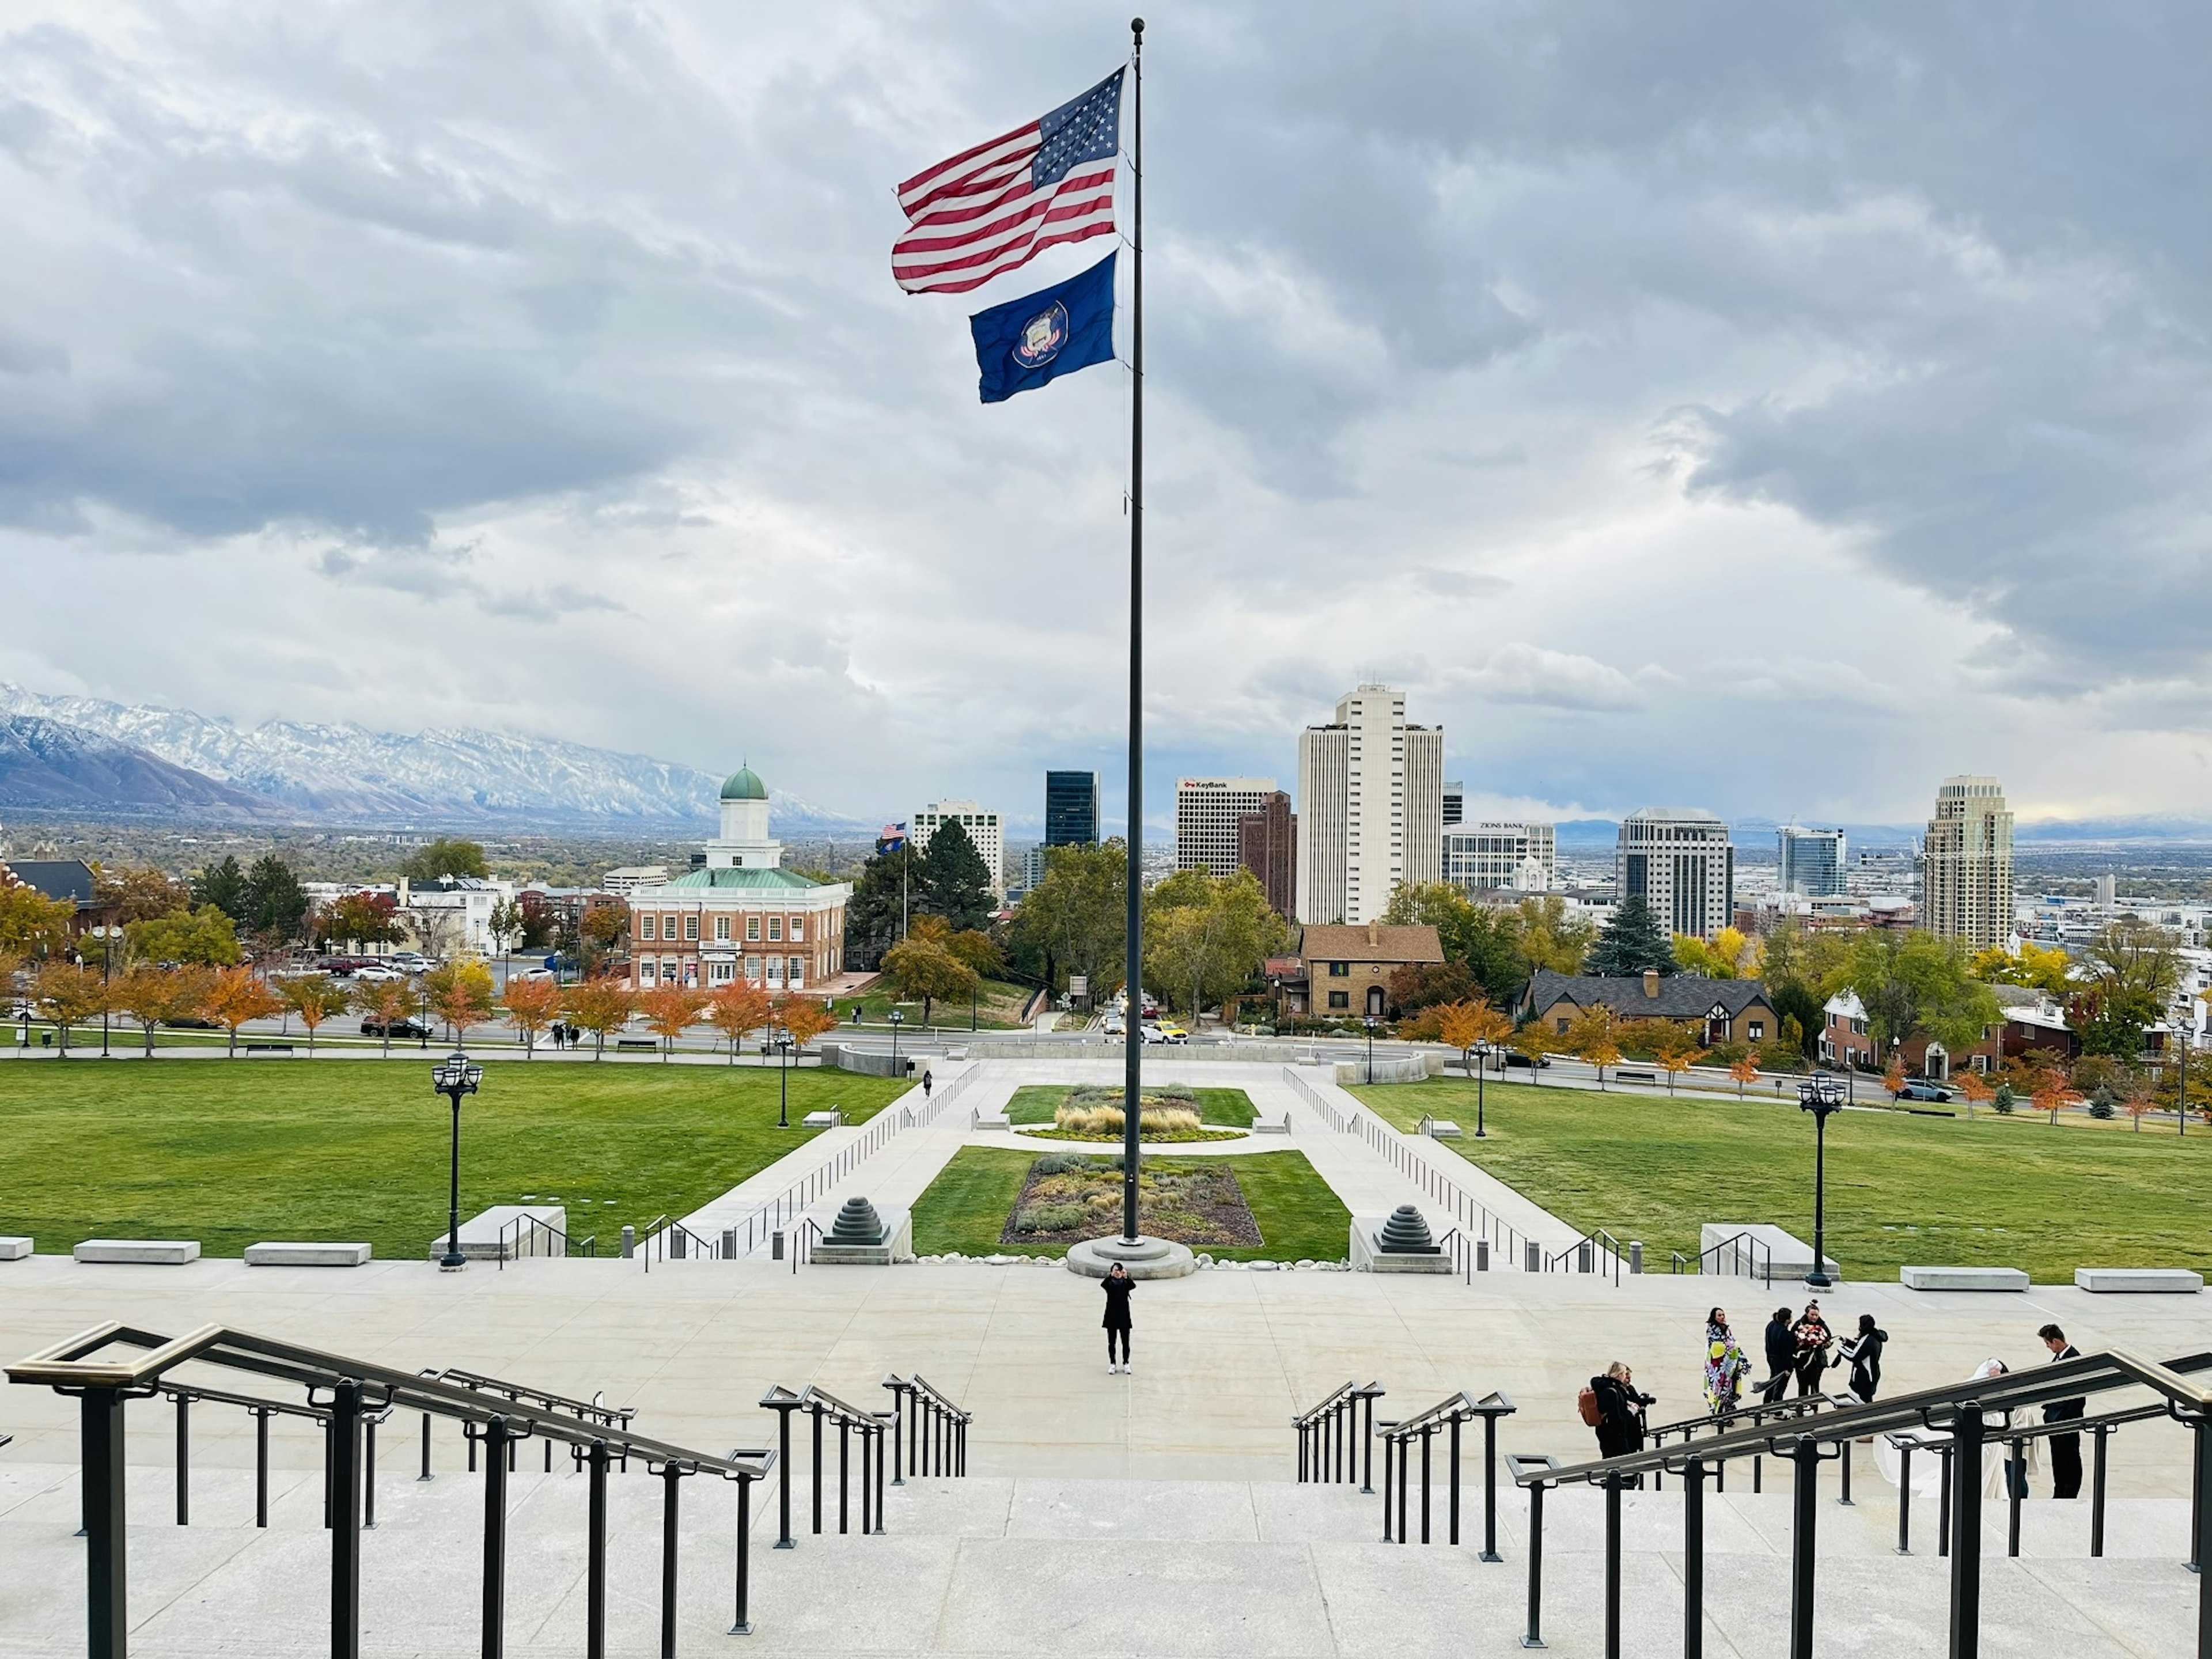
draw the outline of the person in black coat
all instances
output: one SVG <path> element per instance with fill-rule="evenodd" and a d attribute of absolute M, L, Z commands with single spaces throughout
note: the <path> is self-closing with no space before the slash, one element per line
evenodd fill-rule
<path fill-rule="evenodd" d="M 1856 1335 L 1843 1345 L 1842 1356 L 1850 1362 L 1849 1390 L 1860 1401 L 1870 1403 L 1874 1401 L 1881 1378 L 1881 1363 L 1888 1334 L 1879 1328 L 1872 1314 L 1862 1314 Z"/>
<path fill-rule="evenodd" d="M 1134 1284 L 1120 1262 L 1115 1262 L 1102 1282 L 1105 1296 L 1105 1307 L 1102 1323 L 1105 1330 L 1110 1373 L 1128 1374 L 1132 1322 L 1130 1300 Z M 1120 1341 L 1120 1359 L 1115 1360 L 1115 1345 L 1117 1334 Z"/>
<path fill-rule="evenodd" d="M 1786 1306 L 1776 1309 L 1764 1333 L 1764 1351 L 1770 1374 L 1760 1386 L 1759 1392 L 1765 1403 L 1773 1404 L 1781 1401 L 1797 1363 L 1797 1340 L 1791 1325 L 1791 1310 Z"/>
<path fill-rule="evenodd" d="M 1644 1436 L 1644 1408 L 1655 1402 L 1655 1397 L 1636 1390 L 1631 1370 L 1622 1362 L 1614 1361 L 1603 1375 L 1591 1377 L 1590 1383 L 1601 1417 L 1595 1430 L 1601 1457 L 1613 1457 L 1632 1454 L 1643 1449 Z M 1635 1477 L 1629 1484 L 1641 1486 L 1640 1477 Z"/>
<path fill-rule="evenodd" d="M 2052 1497 L 2062 1499 L 2078 1499 L 2082 1477 L 2081 1437 L 2079 1433 L 2052 1434 L 2048 1440 L 2054 1486 Z M 2056 1364 L 2081 1357 L 2078 1349 L 2069 1343 L 2061 1328 L 2052 1322 L 2040 1328 L 2039 1334 Z M 2078 1421 L 2086 1414 L 2086 1398 L 2080 1397 L 2047 1402 L 2042 1410 L 2045 1422 Z"/>

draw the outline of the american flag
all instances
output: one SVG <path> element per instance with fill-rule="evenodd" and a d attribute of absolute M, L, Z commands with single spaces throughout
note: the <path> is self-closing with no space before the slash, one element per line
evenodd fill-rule
<path fill-rule="evenodd" d="M 1090 91 L 1032 123 L 953 156 L 899 185 L 897 194 L 910 229 L 895 243 L 891 264 L 897 284 L 908 292 L 965 292 L 1025 263 L 1047 246 L 1112 233 L 1119 135 L 1119 100 L 1125 70 L 1118 70 Z"/>

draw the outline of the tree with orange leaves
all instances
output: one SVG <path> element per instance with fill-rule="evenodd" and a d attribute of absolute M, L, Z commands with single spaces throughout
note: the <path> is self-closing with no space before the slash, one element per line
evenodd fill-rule
<path fill-rule="evenodd" d="M 716 989 L 708 998 L 704 1011 L 704 1021 L 718 1030 L 729 1043 L 730 1062 L 732 1066 L 747 1034 L 769 1024 L 774 1016 L 774 1006 L 767 994 L 750 981 L 736 980 Z"/>
<path fill-rule="evenodd" d="M 1468 1000 L 1442 1005 L 1431 1012 L 1440 1039 L 1462 1053 L 1463 1066 L 1471 1075 L 1474 1068 L 1473 1048 L 1479 1043 L 1499 1043 L 1514 1030 L 1510 1018 L 1491 1006 L 1486 998 L 1479 996 Z"/>
<path fill-rule="evenodd" d="M 1729 1067 L 1729 1076 L 1738 1083 L 1740 1101 L 1744 1097 L 1746 1087 L 1749 1083 L 1758 1080 L 1759 1073 L 1756 1060 L 1747 1054 L 1735 1060 Z"/>
<path fill-rule="evenodd" d="M 1994 1100 L 1996 1090 L 1982 1073 L 1970 1069 L 1960 1074 L 1957 1079 L 1958 1086 L 1968 1103 L 1968 1117 L 1972 1118 L 1974 1106 Z"/>
<path fill-rule="evenodd" d="M 2033 1097 L 2033 1103 L 2036 1109 L 2048 1113 L 2050 1124 L 2056 1127 L 2058 1112 L 2064 1108 L 2080 1103 L 2084 1097 L 2070 1083 L 2054 1074 L 2049 1082 Z"/>
<path fill-rule="evenodd" d="M 808 1043 L 840 1024 L 836 1016 L 827 1010 L 819 1001 L 802 996 L 787 995 L 775 1001 L 774 1011 L 775 1023 L 787 1033 L 799 1049 L 803 1050 Z"/>
<path fill-rule="evenodd" d="M 205 1016 L 228 1030 L 229 1057 L 234 1057 L 239 1030 L 247 1022 L 278 1013 L 285 1006 L 248 967 L 240 966 L 223 969 L 216 975 L 203 1007 Z"/>
<path fill-rule="evenodd" d="M 1601 1091 L 1605 1087 L 1605 1069 L 1618 1063 L 1622 1056 L 1616 1037 L 1617 1019 L 1611 1009 L 1601 1004 L 1591 1006 L 1574 1019 L 1562 1042 L 1565 1049 L 1595 1067 Z"/>
<path fill-rule="evenodd" d="M 662 984 L 638 996 L 636 1007 L 650 1029 L 663 1040 L 662 1057 L 665 1062 L 676 1040 L 690 1027 L 699 1023 L 708 1000 L 703 994 L 676 985 Z"/>
<path fill-rule="evenodd" d="M 508 1021 L 523 1037 L 526 1059 L 534 1057 L 534 1046 L 538 1034 L 549 1026 L 562 1007 L 562 988 L 552 979 L 510 978 L 502 1000 Z"/>
<path fill-rule="evenodd" d="M 569 1023 L 596 1036 L 595 1059 L 603 1058 L 605 1037 L 610 1032 L 621 1030 L 637 1010 L 637 998 L 627 987 L 610 975 L 584 981 L 568 988 L 562 1000 L 562 1009 Z"/>

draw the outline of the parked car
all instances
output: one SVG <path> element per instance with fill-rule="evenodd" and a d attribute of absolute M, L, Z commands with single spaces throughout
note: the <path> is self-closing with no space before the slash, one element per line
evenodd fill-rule
<path fill-rule="evenodd" d="M 1923 1079 L 1909 1080 L 1895 1092 L 1894 1098 L 1899 1100 L 1937 1103 L 1948 1103 L 1953 1097 L 1949 1091 L 1939 1084 Z"/>
<path fill-rule="evenodd" d="M 1126 1030 L 1126 1023 L 1119 1013 L 1108 1013 L 1102 1021 L 1101 1028 L 1103 1034 L 1111 1036 L 1119 1036 L 1124 1035 Z"/>
<path fill-rule="evenodd" d="M 380 964 L 362 967 L 355 970 L 351 976 L 359 982 L 386 982 L 402 980 L 406 975 L 398 969 Z"/>
<path fill-rule="evenodd" d="M 1170 1044 L 1187 1043 L 1189 1040 L 1189 1034 L 1185 1029 L 1171 1022 L 1160 1022 L 1156 1028 L 1162 1041 Z"/>
<path fill-rule="evenodd" d="M 1528 1055 L 1508 1050 L 1503 1057 L 1502 1065 L 1507 1068 L 1518 1067 L 1534 1069 L 1540 1067 L 1548 1068 L 1552 1062 L 1547 1055 L 1534 1059 Z"/>
<path fill-rule="evenodd" d="M 543 966 L 531 969 L 513 975 L 514 979 L 525 981 L 549 981 L 556 980 L 557 975 L 551 970 Z"/>
<path fill-rule="evenodd" d="M 361 1022 L 361 1034 L 367 1036 L 390 1036 L 395 1038 L 427 1038 L 431 1034 L 428 1029 L 410 1019 L 402 1018 L 390 1022 L 388 1030 L 386 1023 L 370 1015 Z"/>

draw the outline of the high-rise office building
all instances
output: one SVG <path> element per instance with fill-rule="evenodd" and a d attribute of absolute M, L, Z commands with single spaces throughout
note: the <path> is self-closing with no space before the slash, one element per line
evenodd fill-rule
<path fill-rule="evenodd" d="M 1996 779 L 1987 776 L 1953 776 L 1942 783 L 1923 849 L 1921 925 L 1939 936 L 1960 939 L 1980 949 L 2005 945 L 2014 930 L 2014 817 Z"/>
<path fill-rule="evenodd" d="M 1464 784 L 1456 781 L 1446 781 L 1443 786 L 1443 804 L 1442 823 L 1444 828 L 1449 829 L 1462 824 L 1464 811 Z"/>
<path fill-rule="evenodd" d="M 972 799 L 932 802 L 913 816 L 909 842 L 915 854 L 924 854 L 934 832 L 945 824 L 957 822 L 965 832 L 989 871 L 993 892 L 1003 898 L 1005 889 L 1003 827 L 1000 813 L 986 811 Z"/>
<path fill-rule="evenodd" d="M 1380 919 L 1399 883 L 1436 880 L 1442 857 L 1443 733 L 1441 728 L 1407 725 L 1404 694 L 1383 686 L 1366 684 L 1340 699 L 1332 724 L 1306 728 L 1300 735 L 1297 864 L 1297 920 L 1309 923 L 1358 925 Z"/>
<path fill-rule="evenodd" d="M 1258 811 L 1243 816 L 1238 822 L 1238 853 L 1240 866 L 1252 872 L 1265 891 L 1270 906 L 1287 920 L 1293 915 L 1297 899 L 1297 818 L 1288 793 L 1276 790 L 1263 796 Z"/>
<path fill-rule="evenodd" d="M 1182 778 L 1176 781 L 1176 869 L 1203 869 L 1218 878 L 1229 877 L 1239 868 L 1239 820 L 1259 811 L 1264 798 L 1276 790 L 1273 778 Z"/>
<path fill-rule="evenodd" d="M 1844 830 L 1813 830 L 1794 825 L 1778 827 L 1778 890 L 1810 897 L 1838 896 L 1845 892 L 1846 839 Z"/>
<path fill-rule="evenodd" d="M 1046 847 L 1095 845 L 1099 842 L 1099 782 L 1097 772 L 1048 770 L 1045 775 L 1044 842 Z"/>
<path fill-rule="evenodd" d="M 1697 809 L 1651 809 L 1630 815 L 1620 827 L 1616 854 L 1616 891 L 1621 900 L 1638 896 L 1646 900 L 1659 926 L 1674 933 L 1710 938 L 1733 921 L 1733 849 L 1727 825 L 1711 813 Z"/>
<path fill-rule="evenodd" d="M 1469 895 L 1503 889 L 1540 892 L 1549 890 L 1557 870 L 1556 830 L 1552 823 L 1487 822 L 1443 830 L 1441 878 Z"/>

